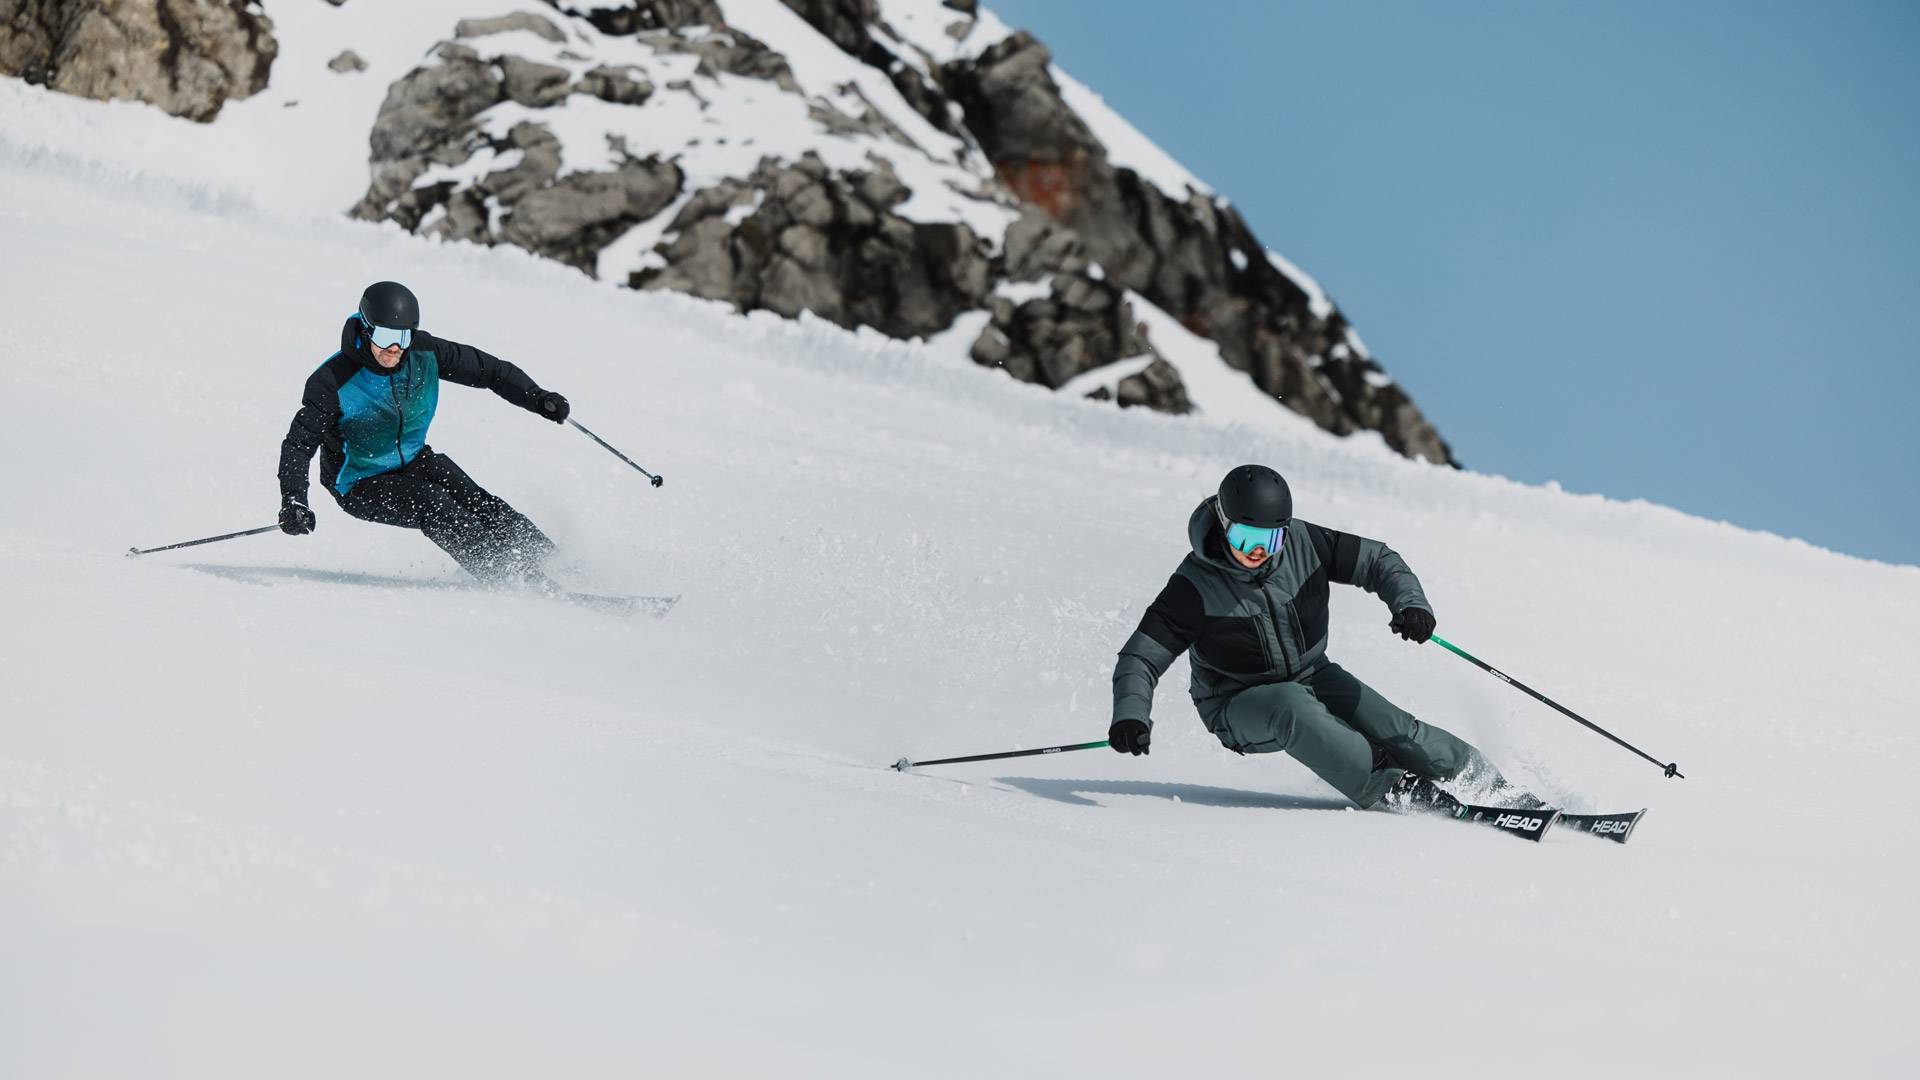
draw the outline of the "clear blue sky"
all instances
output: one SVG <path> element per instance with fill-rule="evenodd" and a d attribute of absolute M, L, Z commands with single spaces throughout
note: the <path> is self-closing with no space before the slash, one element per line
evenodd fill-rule
<path fill-rule="evenodd" d="M 1920 3 L 1293 3 L 1241 0 L 1175 5 L 1159 0 L 988 0 L 987 7 L 1048 43 L 1057 61 L 1235 203 L 1265 242 L 1316 276 L 1472 469 L 1622 498 L 1640 497 L 1876 559 L 1920 564 L 1920 34 Z"/>

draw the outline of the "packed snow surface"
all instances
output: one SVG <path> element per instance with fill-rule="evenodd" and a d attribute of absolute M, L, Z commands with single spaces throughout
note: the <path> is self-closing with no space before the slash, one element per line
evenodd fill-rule
<path fill-rule="evenodd" d="M 1910 1075 L 1916 1041 L 1915 638 L 1920 569 L 1872 563 L 1673 512 L 1406 462 L 1374 441 L 1333 439 L 1284 413 L 1180 419 L 1066 399 L 907 344 L 601 284 L 513 250 L 438 245 L 189 178 L 161 135 L 84 154 L 47 134 L 51 96 L 0 84 L 0 292 L 12 313 L 0 421 L 0 1072 L 0 1077 L 1329 1076 Z M 1290 759 L 1228 754 L 1193 719 L 1180 663 L 1162 684 L 1150 758 L 1100 751 L 896 773 L 891 762 L 1102 738 L 1113 654 L 1184 551 L 1186 516 L 1225 469 L 1249 460 L 1286 472 L 1303 517 L 1390 542 L 1422 576 L 1445 635 L 1687 771 L 1676 781 L 1440 650 L 1400 642 L 1372 596 L 1335 589 L 1331 654 L 1395 701 L 1473 740 L 1522 782 L 1574 809 L 1653 808 L 1626 847 L 1561 832 L 1536 845 L 1456 823 L 1353 811 Z M 585 438 L 473 390 L 447 385 L 430 442 L 547 528 L 564 547 L 556 573 L 581 590 L 684 596 L 661 622 L 472 588 L 423 537 L 350 520 L 316 490 L 321 527 L 128 560 L 124 550 L 270 523 L 278 440 L 361 287 L 386 276 L 414 285 L 430 330 L 509 357 L 667 483 L 657 490 Z M 133 106 L 90 106 L 60 114 L 113 129 Z"/>

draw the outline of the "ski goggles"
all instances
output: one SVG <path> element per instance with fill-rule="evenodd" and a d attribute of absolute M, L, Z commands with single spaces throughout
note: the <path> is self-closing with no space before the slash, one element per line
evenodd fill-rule
<path fill-rule="evenodd" d="M 1285 527 L 1264 528 L 1238 523 L 1229 523 L 1226 529 L 1225 534 L 1227 544 L 1244 554 L 1249 554 L 1257 548 L 1263 548 L 1270 554 L 1277 552 L 1285 534 Z"/>
<path fill-rule="evenodd" d="M 405 348 L 410 346 L 412 333 L 412 329 L 398 329 L 368 324 L 369 340 L 376 349 L 384 349 L 399 346 Z"/>

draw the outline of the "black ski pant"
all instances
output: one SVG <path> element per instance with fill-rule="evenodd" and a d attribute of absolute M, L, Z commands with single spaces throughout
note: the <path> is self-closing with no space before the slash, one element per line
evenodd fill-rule
<path fill-rule="evenodd" d="M 346 495 L 336 497 L 340 507 L 352 516 L 370 522 L 420 530 L 465 569 L 484 581 L 518 580 L 533 574 L 555 545 L 536 525 L 501 499 L 480 487 L 451 459 L 428 448 L 401 468 L 357 481 Z"/>

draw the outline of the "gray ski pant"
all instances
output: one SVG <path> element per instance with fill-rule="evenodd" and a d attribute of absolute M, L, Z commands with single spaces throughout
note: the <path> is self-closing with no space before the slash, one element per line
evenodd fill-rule
<path fill-rule="evenodd" d="M 1213 729 L 1225 746 L 1243 753 L 1286 752 L 1361 808 L 1372 807 L 1405 772 L 1445 781 L 1484 760 L 1473 747 L 1444 729 L 1420 721 L 1329 660 L 1295 681 L 1257 686 L 1233 695 Z M 1376 768 L 1375 746 L 1384 750 L 1387 761 Z"/>

